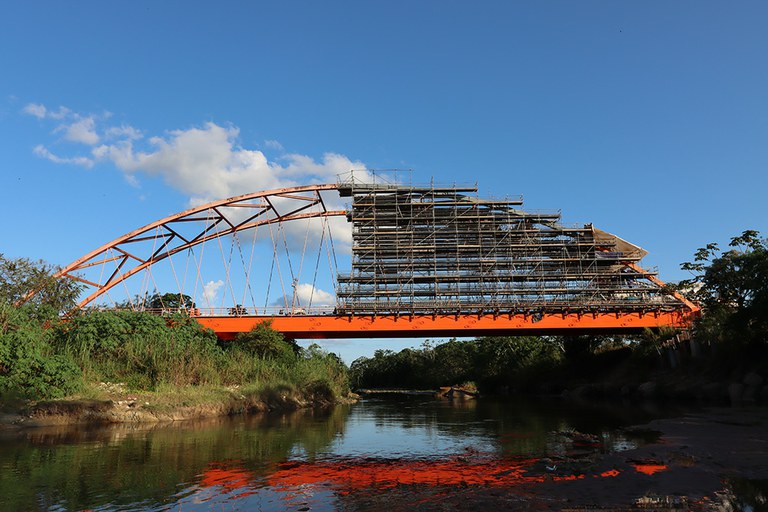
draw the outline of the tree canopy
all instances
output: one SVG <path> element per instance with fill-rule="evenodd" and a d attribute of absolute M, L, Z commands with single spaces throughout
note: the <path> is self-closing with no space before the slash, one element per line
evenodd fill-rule
<path fill-rule="evenodd" d="M 698 333 L 715 341 L 727 338 L 732 341 L 739 339 L 746 342 L 768 342 L 768 240 L 761 238 L 759 231 L 748 230 L 730 240 L 729 249 L 722 251 L 716 243 L 711 243 L 696 251 L 693 262 L 682 263 L 681 268 L 692 272 L 692 278 L 680 282 L 679 286 L 702 304 L 705 313 L 697 326 Z"/>
<path fill-rule="evenodd" d="M 178 293 L 155 293 L 148 299 L 147 306 L 153 309 L 166 309 L 170 310 L 191 309 L 195 307 L 195 304 L 193 300 L 189 295 Z"/>
<path fill-rule="evenodd" d="M 36 261 L 26 258 L 8 258 L 0 253 L 0 302 L 10 306 L 17 305 L 23 300 L 29 303 L 50 308 L 57 313 L 69 310 L 75 306 L 77 298 L 82 290 L 81 286 L 76 280 L 56 278 L 55 275 L 59 268 L 41 260 Z M 35 294 L 27 298 L 28 293 Z"/>

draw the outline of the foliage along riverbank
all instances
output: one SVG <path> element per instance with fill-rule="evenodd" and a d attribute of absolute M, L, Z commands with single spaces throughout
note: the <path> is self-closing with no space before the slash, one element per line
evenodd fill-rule
<path fill-rule="evenodd" d="M 14 308 L 8 301 L 0 306 L 0 395 L 5 420 L 24 421 L 28 424 L 57 423 L 77 421 L 159 421 L 278 409 L 284 410 L 315 405 L 324 405 L 347 399 L 349 392 L 347 368 L 339 358 L 315 347 L 304 350 L 264 324 L 228 343 L 220 342 L 212 332 L 203 329 L 195 320 L 183 315 L 166 317 L 130 311 L 105 311 L 88 313 L 62 321 L 54 307 L 44 301 Z"/>
<path fill-rule="evenodd" d="M 434 346 L 426 343 L 421 349 L 405 349 L 399 352 L 379 351 L 372 357 L 357 359 L 350 368 L 354 389 L 437 389 L 440 385 L 479 390 L 481 394 L 516 394 L 557 395 L 567 399 L 612 399 L 697 401 L 715 404 L 742 402 L 768 403 L 768 346 L 715 344 L 703 345 L 691 340 L 676 342 L 671 339 L 660 342 L 659 335 L 650 334 L 634 339 L 603 337 L 568 339 L 553 337 L 496 337 L 471 340 L 454 340 Z"/>

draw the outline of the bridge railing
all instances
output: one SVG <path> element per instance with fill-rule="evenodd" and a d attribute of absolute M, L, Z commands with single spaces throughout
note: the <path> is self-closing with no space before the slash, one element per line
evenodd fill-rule
<path fill-rule="evenodd" d="M 191 307 L 169 307 L 159 308 L 137 307 L 130 308 L 126 307 L 113 307 L 99 306 L 82 309 L 86 311 L 140 311 L 165 316 L 176 314 L 182 314 L 194 317 L 203 316 L 293 316 L 316 315 L 332 315 L 337 314 L 336 306 L 288 307 L 247 307 L 238 305 L 231 307 L 209 307 L 205 308 Z"/>
<path fill-rule="evenodd" d="M 201 308 L 196 308 L 191 312 L 192 316 L 293 316 L 316 315 L 331 315 L 336 314 L 336 307 L 332 305 L 305 307 L 301 306 L 287 307 L 282 306 L 262 307 L 247 307 L 243 306 L 225 307 Z"/>
<path fill-rule="evenodd" d="M 101 307 L 87 309 L 116 311 L 121 309 L 146 312 L 166 316 L 180 313 L 194 317 L 235 317 L 258 316 L 268 317 L 360 315 L 402 315 L 517 314 L 580 312 L 584 313 L 632 311 L 679 310 L 681 305 L 671 297 L 658 294 L 649 297 L 641 291 L 636 293 L 595 294 L 582 297 L 546 295 L 526 297 L 529 300 L 505 300 L 501 298 L 471 301 L 453 300 L 380 301 L 361 299 L 343 301 L 338 304 L 306 307 L 300 306 L 287 307 L 283 306 L 251 307 L 240 305 L 221 307 L 175 307 L 153 308 L 137 306 L 129 308 Z"/>

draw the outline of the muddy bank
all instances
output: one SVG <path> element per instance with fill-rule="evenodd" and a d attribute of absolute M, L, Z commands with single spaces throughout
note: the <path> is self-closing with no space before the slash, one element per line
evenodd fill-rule
<path fill-rule="evenodd" d="M 666 400 L 684 402 L 694 401 L 714 405 L 739 404 L 768 404 L 768 384 L 762 375 L 756 372 L 750 372 L 743 375 L 736 375 L 731 378 L 717 380 L 670 373 L 654 375 L 642 381 L 623 381 L 619 379 L 586 383 L 567 383 L 559 393 L 563 398 L 619 398 L 641 400 Z M 545 386 L 535 391 L 546 393 L 553 390 Z"/>
<path fill-rule="evenodd" d="M 632 350 L 626 348 L 589 356 L 566 366 L 556 372 L 540 376 L 535 380 L 523 384 L 521 391 L 537 394 L 559 395 L 565 398 L 585 398 L 592 399 L 617 398 L 635 400 L 667 400 L 677 402 L 695 402 L 712 405 L 751 404 L 768 405 L 768 349 L 761 347 L 750 352 L 733 350 L 727 353 L 716 353 L 710 346 L 711 354 L 701 355 L 701 348 L 693 352 L 699 355 L 694 356 L 679 347 L 666 349 L 655 359 L 639 360 L 634 357 Z"/>
<path fill-rule="evenodd" d="M 768 481 L 768 408 L 761 407 L 709 409 L 677 418 L 655 420 L 646 425 L 634 427 L 635 431 L 658 432 L 658 440 L 634 449 L 596 456 L 589 465 L 591 471 L 598 473 L 614 472 L 615 477 L 598 479 L 581 478 L 579 457 L 565 457 L 559 461 L 553 461 L 545 481 L 530 491 L 538 496 L 545 496 L 560 508 L 579 507 L 596 507 L 601 510 L 613 507 L 697 510 L 741 510 L 743 506 L 750 505 L 753 509 L 766 510 L 768 504 L 759 492 L 751 496 L 740 494 L 739 485 L 744 482 L 755 482 L 758 487 Z M 557 481 L 555 477 L 559 475 L 573 478 Z"/>
<path fill-rule="evenodd" d="M 0 413 L 0 428 L 11 428 L 84 424 L 139 423 L 174 422 L 250 413 L 279 412 L 288 412 L 304 408 L 321 407 L 329 407 L 339 403 L 353 403 L 357 397 L 353 394 L 337 398 L 327 393 L 307 392 L 293 392 L 268 392 L 246 396 L 241 394 L 229 392 L 220 400 L 188 405 L 179 404 L 168 405 L 168 397 L 163 395 L 143 394 L 139 396 L 125 395 L 103 400 L 87 399 L 41 401 L 30 404 L 16 412 Z"/>
<path fill-rule="evenodd" d="M 481 455 L 468 454 L 460 459 L 466 472 L 459 483 L 450 483 L 448 478 L 439 479 L 438 485 L 398 485 L 384 493 L 374 486 L 350 495 L 351 509 L 368 510 L 380 509 L 401 510 L 392 507 L 391 503 L 419 503 L 419 510 L 531 510 L 594 511 L 679 510 L 730 512 L 742 510 L 768 510 L 768 408 L 721 408 L 686 414 L 678 418 L 662 419 L 627 429 L 650 439 L 647 444 L 606 452 L 598 437 L 576 432 L 561 432 L 573 441 L 564 452 L 554 452 L 539 460 L 523 461 L 519 468 L 488 471 Z M 485 481 L 483 485 L 466 484 L 477 473 Z"/>

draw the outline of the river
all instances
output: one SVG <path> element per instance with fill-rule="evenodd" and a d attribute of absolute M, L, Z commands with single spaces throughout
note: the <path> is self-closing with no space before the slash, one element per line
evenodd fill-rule
<path fill-rule="evenodd" d="M 746 510 L 760 509 L 764 502 L 766 457 L 765 410 L 729 410 L 706 412 L 692 408 L 662 408 L 652 405 L 600 405 L 549 400 L 494 399 L 452 401 L 425 396 L 369 397 L 354 405 L 292 413 L 234 417 L 165 425 L 124 425 L 0 430 L 0 510 L 93 510 L 190 511 L 207 510 L 312 511 L 327 510 L 535 510 L 617 506 L 714 510 L 724 501 Z M 736 457 L 728 446 L 711 452 L 705 436 L 731 436 L 716 429 L 743 429 L 754 437 L 755 446 L 738 445 L 746 454 Z M 694 426 L 690 418 L 704 418 Z"/>

